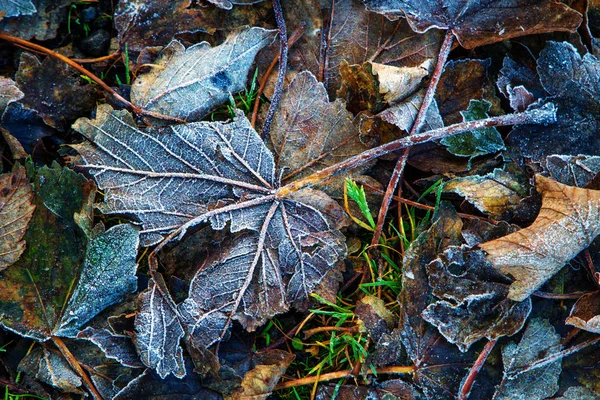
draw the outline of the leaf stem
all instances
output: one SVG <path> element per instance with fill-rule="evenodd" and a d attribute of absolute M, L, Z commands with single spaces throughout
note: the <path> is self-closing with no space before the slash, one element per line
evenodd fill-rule
<path fill-rule="evenodd" d="M 44 53 L 65 63 L 88 77 L 110 94 L 117 100 L 123 104 L 125 108 L 134 113 L 140 115 L 148 116 L 169 121 L 180 123 L 185 123 L 181 119 L 148 111 L 136 106 L 127 100 L 118 93 L 94 74 L 85 68 L 69 58 L 59 53 L 44 47 L 19 38 L 0 33 L 0 40 L 4 40 L 23 47 L 30 50 L 33 50 Z"/>
<path fill-rule="evenodd" d="M 276 23 L 279 31 L 280 45 L 280 49 L 278 75 L 275 88 L 262 130 L 261 136 L 263 140 L 269 133 L 273 118 L 280 101 L 283 89 L 283 85 L 287 68 L 288 50 L 288 42 L 286 26 L 281 5 L 280 0 L 272 0 Z"/>
<path fill-rule="evenodd" d="M 255 127 L 259 109 L 261 97 L 270 75 L 275 66 L 278 62 L 280 57 L 280 52 L 278 52 L 274 58 L 261 79 L 255 101 L 254 100 L 253 110 L 251 118 L 251 123 L 252 127 Z M 292 46 L 298 39 L 300 39 L 307 29 L 307 25 L 303 22 L 300 27 L 293 32 L 292 33 L 289 40 L 288 48 Z"/>
<path fill-rule="evenodd" d="M 320 382 L 344 378 L 352 378 L 351 370 L 343 370 L 330 373 L 322 374 L 318 376 L 311 376 L 290 381 L 278 384 L 273 390 L 277 390 L 313 384 L 316 382 Z M 375 371 L 377 375 L 384 374 L 411 374 L 415 372 L 415 366 L 390 366 L 376 369 Z M 374 375 L 373 371 L 369 370 L 363 375 Z"/>
<path fill-rule="evenodd" d="M 360 167 L 380 157 L 395 151 L 419 144 L 441 139 L 450 136 L 473 130 L 496 126 L 502 126 L 524 124 L 534 124 L 551 123 L 556 121 L 556 109 L 552 103 L 548 103 L 542 108 L 527 111 L 520 113 L 510 114 L 473 121 L 459 123 L 430 131 L 405 137 L 365 151 L 336 164 L 314 173 L 306 177 L 288 184 L 278 189 L 275 194 L 278 197 L 286 197 L 291 193 L 316 184 L 349 170 Z"/>
<path fill-rule="evenodd" d="M 441 46 L 436 65 L 431 78 L 429 85 L 418 113 L 411 129 L 410 136 L 418 133 L 425 119 L 428 110 L 432 102 L 447 59 L 452 48 L 453 38 L 453 34 L 449 29 Z M 392 198 L 403 172 L 411 148 L 406 148 L 398 160 L 391 177 L 387 188 L 379 211 L 377 223 L 372 239 L 371 246 L 378 245 L 384 223 Z"/>

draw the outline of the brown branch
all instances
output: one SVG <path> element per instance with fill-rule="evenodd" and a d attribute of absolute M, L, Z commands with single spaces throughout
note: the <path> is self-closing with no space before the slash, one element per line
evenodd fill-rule
<path fill-rule="evenodd" d="M 307 339 L 314 335 L 318 333 L 325 332 L 330 332 L 332 331 L 350 333 L 357 333 L 359 330 L 358 326 L 346 327 L 327 326 L 323 326 L 304 331 L 304 339 Z"/>
<path fill-rule="evenodd" d="M 493 349 L 497 341 L 498 340 L 490 340 L 481 352 L 473 365 L 464 381 L 462 382 L 460 387 L 459 392 L 458 400 L 466 400 L 469 396 L 476 377 L 483 366 L 487 358 Z"/>
<path fill-rule="evenodd" d="M 283 90 L 283 86 L 286 72 L 287 71 L 288 45 L 287 31 L 280 0 L 272 0 L 273 8 L 275 14 L 275 18 L 279 32 L 280 45 L 280 49 L 278 73 L 274 91 L 264 123 L 261 136 L 264 140 L 269 133 L 273 118 L 279 104 Z"/>
<path fill-rule="evenodd" d="M 560 294 L 536 291 L 531 294 L 534 296 L 547 299 L 559 300 L 578 299 L 582 296 L 592 292 L 580 292 Z"/>
<path fill-rule="evenodd" d="M 273 59 L 271 63 L 267 69 L 260 82 L 256 98 L 254 102 L 252 115 L 251 118 L 251 124 L 254 128 L 256 123 L 259 108 L 260 104 L 260 100 L 263 93 L 268 80 L 274 68 L 279 61 L 280 56 L 280 52 L 278 52 Z M 291 47 L 305 32 L 307 27 L 306 23 L 302 23 L 300 27 L 293 32 L 288 40 L 288 47 Z"/>
<path fill-rule="evenodd" d="M 293 380 L 278 384 L 273 390 L 277 390 L 313 384 L 316 382 L 321 382 L 338 379 L 347 378 L 352 378 L 351 370 L 343 370 L 330 373 L 322 374 L 318 376 L 311 376 Z M 415 370 L 415 366 L 393 366 L 378 368 L 375 371 L 377 375 L 384 374 L 412 374 Z M 365 375 L 370 375 L 375 374 L 370 370 L 365 373 Z"/>
<path fill-rule="evenodd" d="M 94 398 L 98 400 L 102 400 L 102 397 L 85 371 L 84 371 L 79 362 L 70 351 L 62 340 L 58 337 L 53 336 L 52 340 L 57 347 L 68 362 L 69 364 L 82 379 L 85 385 Z"/>
<path fill-rule="evenodd" d="M 22 46 L 28 49 L 44 53 L 65 63 L 88 77 L 119 101 L 130 111 L 137 114 L 179 123 L 185 123 L 181 119 L 145 110 L 132 104 L 94 74 L 71 59 L 45 47 L 15 37 L 0 33 L 0 40 L 4 40 L 14 44 Z"/>
<path fill-rule="evenodd" d="M 73 61 L 80 64 L 87 64 L 98 63 L 111 60 L 117 58 L 121 55 L 120 51 L 115 51 L 117 52 L 108 55 L 96 58 L 90 59 L 70 59 Z"/>
<path fill-rule="evenodd" d="M 446 35 L 439 52 L 436 65 L 430 81 L 429 85 L 418 113 L 413 124 L 410 135 L 418 133 L 425 119 L 428 110 L 432 102 L 447 59 L 452 47 L 453 39 L 453 33 L 449 30 Z M 385 193 L 378 215 L 377 224 L 372 238 L 371 245 L 376 245 L 379 241 L 391 200 L 403 172 L 409 154 L 410 148 L 406 148 L 398 160 Z"/>
<path fill-rule="evenodd" d="M 296 181 L 279 188 L 274 194 L 279 197 L 285 197 L 291 193 L 319 183 L 347 171 L 364 165 L 373 160 L 397 150 L 424 143 L 465 132 L 495 126 L 501 126 L 523 124 L 534 124 L 554 122 L 556 118 L 556 111 L 554 106 L 550 104 L 550 108 L 530 110 L 520 113 L 510 114 L 474 121 L 464 122 L 418 134 L 405 137 L 368 150 Z"/>

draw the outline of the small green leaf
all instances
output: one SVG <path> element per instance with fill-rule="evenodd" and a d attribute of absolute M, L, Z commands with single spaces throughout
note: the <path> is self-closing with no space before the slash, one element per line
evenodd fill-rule
<path fill-rule="evenodd" d="M 498 130 L 494 127 L 490 127 L 460 134 L 442 139 L 441 143 L 446 146 L 448 151 L 454 155 L 461 157 L 469 157 L 469 169 L 472 159 L 478 156 L 489 154 L 505 149 L 504 142 Z M 468 109 L 460 112 L 465 122 L 473 121 L 488 118 L 488 113 L 492 104 L 485 100 L 471 100 Z"/>

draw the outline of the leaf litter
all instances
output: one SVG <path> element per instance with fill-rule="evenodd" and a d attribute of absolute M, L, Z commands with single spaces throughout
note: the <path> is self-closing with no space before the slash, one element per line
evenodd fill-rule
<path fill-rule="evenodd" d="M 19 364 L 19 371 L 64 393 L 90 393 L 96 398 L 198 398 L 337 397 L 499 399 L 595 396 L 593 379 L 573 385 L 564 380 L 598 342 L 598 276 L 594 266 L 598 220 L 598 150 L 594 139 L 596 58 L 550 32 L 575 32 L 582 15 L 564 4 L 547 1 L 482 2 L 342 1 L 321 6 L 308 0 L 296 7 L 284 1 L 284 17 L 300 40 L 292 39 L 284 90 L 270 88 L 265 70 L 277 39 L 270 3 L 249 0 L 166 5 L 154 0 L 144 9 L 137 1 L 121 2 L 115 16 L 118 40 L 127 57 L 158 52 L 145 46 L 162 44 L 158 59 L 132 74 L 131 106 L 187 122 L 140 118 L 108 99 L 89 116 L 89 101 L 95 90 L 56 63 L 25 54 L 15 80 L 0 77 L 0 96 L 5 154 L 20 155 L 50 141 L 69 144 L 51 157 L 72 166 L 42 166 L 36 154 L 0 175 L 1 262 L 0 323 L 7 331 L 39 342 Z M 381 186 L 389 180 L 389 153 L 415 145 L 398 199 L 399 214 L 387 218 L 378 247 L 368 248 Z M 537 70 L 516 49 L 514 38 L 543 33 L 551 39 L 537 58 Z M 443 35 L 445 29 L 470 53 L 453 50 L 457 57 L 444 65 L 433 66 Z M 283 94 L 272 121 L 259 115 L 257 127 L 246 114 Z M 30 3 L 9 11 L 7 27 L 28 19 Z M 422 133 L 406 138 L 423 103 L 428 107 Z M 346 187 L 348 177 L 366 185 L 349 208 Z M 168 17 L 142 28 L 144 15 L 169 8 Z M 437 93 L 426 92 L 429 76 L 441 75 Z M 547 311 L 554 298 L 567 301 L 563 311 Z M 26 131 L 19 124 L 36 120 L 38 133 Z M 256 130 L 272 122 L 269 136 L 262 139 Z M 47 85 L 54 70 L 60 78 L 53 90 Z M 565 324 L 587 331 L 566 333 Z M 311 14 L 294 21 L 300 9 Z M 185 29 L 172 21 L 191 21 Z M 462 205 L 449 192 L 466 198 Z"/>

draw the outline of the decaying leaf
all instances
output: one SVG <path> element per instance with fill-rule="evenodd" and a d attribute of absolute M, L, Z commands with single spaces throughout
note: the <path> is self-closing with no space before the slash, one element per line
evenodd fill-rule
<path fill-rule="evenodd" d="M 501 93 L 508 98 L 512 109 L 520 112 L 525 110 L 538 99 L 545 96 L 545 92 L 542 86 L 538 75 L 530 68 L 525 65 L 510 58 L 506 57 L 503 62 L 503 66 L 497 81 L 497 85 Z"/>
<path fill-rule="evenodd" d="M 460 1 L 452 0 L 363 0 L 368 9 L 383 14 L 396 17 L 405 15 L 412 29 L 419 33 L 423 33 L 433 28 L 449 30 L 455 35 L 462 46 L 469 49 L 484 45 L 503 41 L 514 37 L 558 31 L 574 32 L 580 24 L 582 18 L 580 14 L 562 3 L 544 0 L 495 0 L 491 1 L 471 0 Z"/>
<path fill-rule="evenodd" d="M 598 291 L 590 293 L 584 295 L 580 298 L 578 300 L 572 308 L 570 314 L 566 319 L 565 324 L 572 325 L 580 329 L 586 330 L 595 333 L 600 333 L 600 294 Z"/>
<path fill-rule="evenodd" d="M 116 360 L 122 365 L 126 367 L 137 368 L 143 367 L 135 348 L 130 337 L 128 336 L 115 334 L 106 329 L 97 329 L 90 327 L 88 327 L 76 334 L 78 339 L 86 339 L 98 346 L 106 357 Z"/>
<path fill-rule="evenodd" d="M 377 74 L 380 85 L 380 91 L 384 96 L 385 101 L 389 103 L 397 102 L 403 100 L 413 93 L 418 89 L 423 78 L 427 76 L 432 61 L 428 59 L 418 66 L 412 67 L 398 67 L 377 63 L 372 63 L 373 71 Z"/>
<path fill-rule="evenodd" d="M 165 46 L 177 37 L 200 32 L 204 32 L 211 35 L 220 30 L 231 30 L 248 26 L 259 26 L 267 19 L 272 10 L 268 2 L 250 7 L 236 7 L 227 11 L 205 3 L 199 5 L 190 0 L 178 1 L 150 0 L 129 0 L 118 3 L 114 16 L 115 27 L 118 32 L 118 40 L 123 46 L 126 42 L 130 52 L 139 52 L 149 46 Z"/>
<path fill-rule="evenodd" d="M 26 53 L 22 53 L 19 68 L 16 75 L 16 81 L 25 96 L 21 101 L 26 107 L 36 110 L 48 125 L 59 130 L 66 130 L 68 121 L 69 124 L 80 116 L 90 113 L 95 105 L 94 90 L 91 85 L 81 85 L 78 73 L 62 61 L 49 57 L 40 62 L 36 56 Z"/>
<path fill-rule="evenodd" d="M 0 13 L 4 13 L 4 17 L 16 17 L 22 15 L 32 15 L 37 11 L 35 5 L 29 0 L 13 1 L 15 0 L 0 0 Z"/>
<path fill-rule="evenodd" d="M 586 187 L 600 171 L 600 156 L 576 155 L 577 156 L 565 155 L 551 155 L 546 158 L 546 168 L 555 180 L 566 185 L 580 187 Z"/>
<path fill-rule="evenodd" d="M 59 352 L 55 349 L 50 350 L 44 346 L 43 348 L 36 348 L 24 358 L 19 365 L 19 370 L 36 377 L 41 381 L 65 391 L 82 395 L 83 391 L 80 388 L 82 384 L 82 380 L 69 365 Z"/>
<path fill-rule="evenodd" d="M 503 140 L 498 130 L 494 127 L 490 127 L 465 133 L 442 139 L 440 142 L 445 145 L 448 151 L 454 155 L 462 157 L 469 157 L 469 168 L 473 158 L 479 156 L 495 153 L 505 148 Z M 460 112 L 464 122 L 473 121 L 488 118 L 488 113 L 492 104 L 484 100 L 471 100 L 467 109 Z"/>
<path fill-rule="evenodd" d="M 168 294 L 163 292 L 165 286 L 163 282 L 156 283 L 153 279 L 150 279 L 147 290 L 139 295 L 139 308 L 135 318 L 136 334 L 134 341 L 142 362 L 147 366 L 155 370 L 158 375 L 163 379 L 171 374 L 179 378 L 185 377 L 186 373 L 180 340 L 184 335 L 184 331 L 179 320 L 176 307 Z"/>
<path fill-rule="evenodd" d="M 10 3 L 11 5 L 18 4 L 21 10 L 28 10 L 20 15 L 11 18 L 5 17 L 0 22 L 0 31 L 13 35 L 26 40 L 34 38 L 40 41 L 50 40 L 56 37 L 59 24 L 65 20 L 67 12 L 66 8 L 71 4 L 72 0 L 22 0 L 16 1 L 4 0 L 3 5 Z M 0 5 L 0 16 L 5 10 Z"/>
<path fill-rule="evenodd" d="M 26 232 L 27 228 L 36 206 L 32 204 L 33 194 L 30 183 L 27 178 L 25 168 L 21 166 L 17 165 L 12 172 L 0 175 L 0 272 L 17 261 L 25 250 L 26 242 L 23 238 Z"/>
<path fill-rule="evenodd" d="M 496 169 L 485 176 L 475 175 L 460 178 L 456 178 L 444 183 L 444 191 L 458 194 L 474 205 L 482 212 L 487 214 L 491 217 L 497 219 L 507 218 L 519 205 L 521 201 L 527 194 L 522 185 L 513 174 L 500 169 Z"/>
<path fill-rule="evenodd" d="M 271 351 L 257 354 L 254 358 L 255 367 L 247 372 L 244 376 L 241 384 L 241 388 L 233 393 L 233 400 L 266 400 L 271 394 L 275 386 L 281 377 L 295 357 L 294 355 L 288 352 L 279 350 L 271 350 Z"/>
<path fill-rule="evenodd" d="M 402 101 L 377 115 L 388 123 L 395 125 L 404 131 L 409 133 L 423 101 L 425 90 L 421 90 L 407 99 Z M 443 127 L 444 123 L 437 106 L 437 103 L 434 99 L 427 111 L 426 117 L 422 129 L 425 131 Z"/>
<path fill-rule="evenodd" d="M 340 65 L 341 88 L 337 91 L 337 97 L 344 100 L 348 110 L 355 114 L 365 110 L 375 113 L 381 110 L 385 106 L 379 79 L 373 70 L 373 65 L 370 63 L 365 63 L 361 65 L 349 65 L 344 59 Z"/>
<path fill-rule="evenodd" d="M 226 102 L 230 95 L 244 89 L 249 70 L 258 51 L 275 39 L 275 31 L 255 27 L 231 34 L 224 43 L 216 47 L 211 47 L 206 41 L 185 49 L 179 41 L 173 41 L 163 50 L 162 56 L 157 62 L 158 67 L 136 79 L 132 87 L 131 95 L 133 103 L 147 110 L 191 121 L 200 119 L 216 107 Z"/>
<path fill-rule="evenodd" d="M 552 396 L 558 389 L 558 379 L 561 372 L 561 358 L 547 365 L 518 374 L 514 374 L 539 359 L 561 350 L 560 337 L 549 322 L 538 318 L 530 320 L 519 344 L 511 343 L 502 348 L 502 357 L 504 365 L 504 376 L 493 398 L 495 400 L 541 400 Z"/>
<path fill-rule="evenodd" d="M 421 35 L 414 33 L 404 21 L 390 21 L 386 17 L 368 12 L 359 0 L 336 0 L 327 5 L 331 21 L 330 31 L 327 37 L 327 51 L 324 69 L 324 81 L 328 90 L 332 95 L 339 87 L 340 83 L 339 68 L 343 60 L 352 65 L 361 65 L 365 62 L 372 62 L 399 67 L 418 67 L 424 62 L 437 56 L 442 38 L 440 31 L 431 31 Z"/>
<path fill-rule="evenodd" d="M 558 106 L 556 123 L 538 126 L 524 125 L 514 128 L 507 139 L 507 145 L 514 147 L 525 156 L 541 164 L 546 163 L 546 157 L 556 154 L 576 156 L 580 154 L 595 156 L 600 155 L 600 139 L 597 133 L 600 126 L 600 66 L 598 59 L 589 53 L 581 57 L 575 48 L 569 43 L 548 42 L 537 62 L 537 70 L 544 88 L 550 95 L 543 101 L 551 101 Z"/>
<path fill-rule="evenodd" d="M 24 95 L 13 80 L 8 78 L 0 77 L 0 117 L 8 105 L 12 102 L 20 100 Z"/>
<path fill-rule="evenodd" d="M 296 76 L 287 89 L 282 98 L 279 111 L 276 115 L 271 130 L 271 139 L 276 165 L 283 173 L 283 181 L 298 179 L 359 153 L 367 148 L 360 140 L 359 134 L 352 124 L 352 115 L 347 111 L 343 102 L 339 100 L 329 102 L 325 88 L 310 72 L 302 72 Z M 326 187 L 341 189 L 344 177 L 337 177 L 332 181 L 326 182 Z"/>
<path fill-rule="evenodd" d="M 250 5 L 262 2 L 263 0 L 207 0 L 211 3 L 216 5 L 217 7 L 228 10 L 232 9 L 233 5 Z"/>
<path fill-rule="evenodd" d="M 449 247 L 441 256 L 426 266 L 434 296 L 441 299 L 427 306 L 422 315 L 425 320 L 436 326 L 448 341 L 455 344 L 464 352 L 475 342 L 484 337 L 494 341 L 503 336 L 511 336 L 521 330 L 531 310 L 531 299 L 521 302 L 506 300 L 508 292 L 507 279 L 496 271 L 485 258 L 485 254 L 479 250 L 470 251 L 465 247 Z"/>
<path fill-rule="evenodd" d="M 32 166 L 27 174 L 34 184 L 34 199 L 35 210 L 24 238 L 27 242 L 27 246 L 20 259 L 1 273 L 0 286 L 0 323 L 7 328 L 24 336 L 43 341 L 54 335 L 73 336 L 79 328 L 105 308 L 120 301 L 125 294 L 135 290 L 136 255 L 137 251 L 138 235 L 136 230 L 126 225 L 112 228 L 105 232 L 96 231 L 97 236 L 88 241 L 85 233 L 91 231 L 91 207 L 96 186 L 81 175 L 55 164 L 52 168 L 43 167 L 36 171 Z"/>
<path fill-rule="evenodd" d="M 536 188 L 542 195 L 542 207 L 538 216 L 531 226 L 506 236 L 480 245 L 482 249 L 488 253 L 488 259 L 499 271 L 515 280 L 511 285 L 508 296 L 511 300 L 520 301 L 524 300 L 564 266 L 569 261 L 589 245 L 600 232 L 600 191 L 576 188 L 560 184 L 540 175 L 536 175 Z"/>

